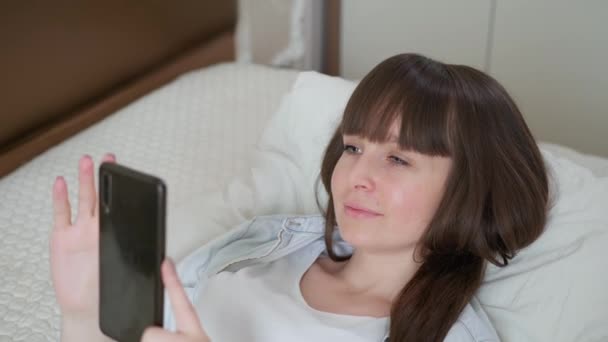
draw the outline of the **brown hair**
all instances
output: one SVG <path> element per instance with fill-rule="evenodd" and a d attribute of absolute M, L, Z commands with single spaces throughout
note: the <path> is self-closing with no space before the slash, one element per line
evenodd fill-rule
<path fill-rule="evenodd" d="M 540 236 L 544 228 L 548 205 L 548 180 L 542 157 L 535 141 L 514 101 L 497 81 L 482 72 L 468 66 L 446 64 L 415 54 L 400 54 L 392 57 L 377 65 L 357 86 L 346 106 L 342 120 L 325 151 L 320 176 L 329 197 L 326 213 L 325 241 L 328 253 L 334 261 L 343 261 L 351 256 L 337 256 L 333 250 L 332 236 L 336 222 L 331 189 L 331 177 L 335 166 L 343 151 L 342 134 L 355 134 L 376 142 L 387 141 L 391 123 L 400 120 L 399 147 L 434 156 L 448 156 L 453 158 L 442 199 L 428 227 L 419 240 L 416 254 L 422 257 L 420 267 L 392 304 L 390 332 L 391 341 L 442 341 L 482 282 L 486 260 L 497 266 L 506 266 L 518 250 L 529 245 Z"/>

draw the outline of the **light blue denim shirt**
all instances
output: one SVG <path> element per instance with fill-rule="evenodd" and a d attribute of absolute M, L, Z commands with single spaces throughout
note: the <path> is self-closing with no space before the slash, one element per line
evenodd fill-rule
<path fill-rule="evenodd" d="M 199 248 L 182 260 L 177 266 L 177 270 L 187 295 L 191 302 L 195 302 L 200 291 L 205 285 L 209 278 L 222 271 L 236 271 L 244 267 L 256 264 L 272 262 L 302 248 L 306 247 L 319 240 L 324 240 L 325 218 L 319 215 L 302 216 L 280 215 L 256 217 L 249 221 L 243 223 Z M 478 326 L 480 321 L 473 317 L 463 317 L 457 322 L 463 326 L 454 326 L 450 331 L 445 341 L 497 341 L 498 338 L 485 338 L 492 335 L 493 328 L 486 333 L 483 326 Z M 339 255 L 347 255 L 352 253 L 353 248 L 340 237 L 338 228 L 334 232 L 334 251 Z M 175 319 L 169 303 L 169 298 L 165 294 L 164 321 L 164 328 L 175 332 Z M 388 330 L 381 341 L 388 341 Z M 463 313 L 470 311 L 468 307 Z"/>

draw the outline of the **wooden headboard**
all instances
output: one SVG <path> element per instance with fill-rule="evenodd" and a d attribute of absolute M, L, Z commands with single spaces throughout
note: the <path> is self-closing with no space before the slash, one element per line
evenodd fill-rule
<path fill-rule="evenodd" d="M 4 42 L 0 56 L 0 89 L 2 109 L 0 113 L 0 178 L 49 148 L 102 119 L 121 107 L 187 71 L 215 63 L 234 59 L 233 37 L 236 20 L 236 0 L 183 0 L 177 1 L 149 0 L 144 2 L 115 0 L 96 0 L 83 2 L 53 1 L 23 2 L 1 2 L 0 7 L 0 41 Z"/>

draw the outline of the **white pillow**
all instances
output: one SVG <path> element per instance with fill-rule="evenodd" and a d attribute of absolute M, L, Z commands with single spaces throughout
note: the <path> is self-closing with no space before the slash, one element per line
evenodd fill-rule
<path fill-rule="evenodd" d="M 513 259 L 510 265 L 503 269 L 489 267 L 478 297 L 504 341 L 595 341 L 608 338 L 608 231 L 608 178 L 596 178 L 586 169 L 542 149 L 549 168 L 554 173 L 556 182 L 552 184 L 552 192 L 558 195 L 555 206 L 551 211 L 545 233 L 536 242 Z M 228 228 L 256 215 L 279 213 L 318 213 L 313 191 L 324 149 L 341 117 L 342 112 L 356 83 L 312 72 L 301 72 L 291 91 L 283 100 L 279 109 L 272 118 L 261 137 L 250 174 L 234 179 L 221 197 L 223 210 L 216 213 L 217 223 Z M 323 189 L 322 204 L 327 197 Z"/>
<path fill-rule="evenodd" d="M 252 168 L 250 173 L 237 178 L 230 182 L 223 199 L 231 207 L 233 223 L 256 216 L 282 213 L 289 214 L 301 214 L 318 213 L 315 197 L 315 183 L 320 170 L 322 154 L 340 120 L 345 106 L 356 84 L 337 77 L 332 77 L 312 72 L 301 72 L 296 80 L 290 92 L 284 97 L 280 106 L 265 128 L 256 149 Z M 319 198 L 323 204 L 327 201 L 327 195 L 321 183 L 318 182 Z"/>
<path fill-rule="evenodd" d="M 507 341 L 598 341 L 608 339 L 608 252 L 608 177 L 599 178 L 592 175 L 591 171 L 563 158 L 556 156 L 541 148 L 547 165 L 553 176 L 551 184 L 552 195 L 555 199 L 553 208 L 549 212 L 548 221 L 543 235 L 529 247 L 521 251 L 506 268 L 500 269 L 490 264 L 478 296 L 502 338 Z"/>
<path fill-rule="evenodd" d="M 228 185 L 225 191 L 195 196 L 173 207 L 168 216 L 167 254 L 178 261 L 189 252 L 238 224 L 255 216 L 284 213 L 289 214 L 302 214 L 318 212 L 315 200 L 313 185 L 319 172 L 323 150 L 340 118 L 347 101 L 355 86 L 352 82 L 311 72 L 301 72 L 289 92 L 284 96 L 278 109 L 268 122 L 253 153 L 251 169 L 246 173 L 235 177 Z M 320 183 L 319 189 L 321 203 L 327 202 L 327 194 Z M 314 103 L 307 102 L 314 98 Z"/>

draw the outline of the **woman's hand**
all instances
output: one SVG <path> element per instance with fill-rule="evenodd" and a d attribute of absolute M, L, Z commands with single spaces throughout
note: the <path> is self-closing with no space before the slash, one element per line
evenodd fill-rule
<path fill-rule="evenodd" d="M 80 319 L 95 320 L 98 314 L 98 289 L 99 267 L 98 252 L 99 230 L 99 208 L 95 186 L 94 173 L 95 169 L 92 157 L 84 155 L 79 162 L 79 172 L 78 211 L 76 220 L 72 221 L 67 185 L 63 177 L 57 177 L 53 186 L 54 227 L 52 232 L 50 246 L 50 255 L 52 279 L 57 300 L 63 315 Z M 102 161 L 115 162 L 115 157 L 111 154 L 106 154 Z"/>
<path fill-rule="evenodd" d="M 163 263 L 161 267 L 161 272 L 164 285 L 167 290 L 175 316 L 177 327 L 177 332 L 173 333 L 158 327 L 148 327 L 144 332 L 141 342 L 210 342 L 209 338 L 206 334 L 194 309 L 186 295 L 176 273 L 173 263 L 167 259 Z"/>

